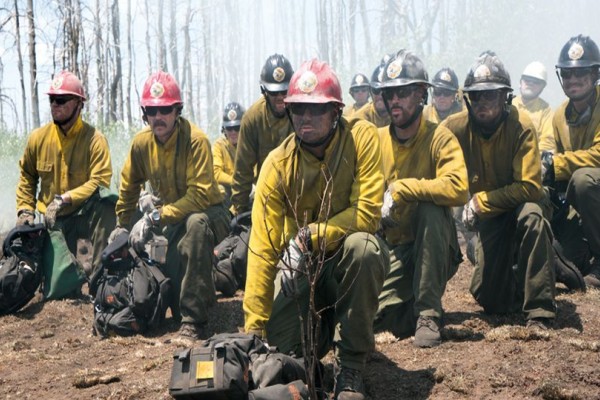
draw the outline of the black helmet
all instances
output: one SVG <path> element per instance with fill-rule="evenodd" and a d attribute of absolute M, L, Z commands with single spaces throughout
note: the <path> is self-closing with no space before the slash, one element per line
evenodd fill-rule
<path fill-rule="evenodd" d="M 360 73 L 356 73 L 353 77 L 351 81 L 350 89 L 364 87 L 369 87 L 369 81 L 365 74 Z"/>
<path fill-rule="evenodd" d="M 402 49 L 387 61 L 384 67 L 381 88 L 403 86 L 419 83 L 429 85 L 428 75 L 424 65 L 420 58 L 411 52 Z"/>
<path fill-rule="evenodd" d="M 371 88 L 374 89 L 378 89 L 381 87 L 381 83 L 383 78 L 384 64 L 379 64 L 374 70 L 371 77 L 370 84 Z"/>
<path fill-rule="evenodd" d="M 463 92 L 502 89 L 506 89 L 512 92 L 510 77 L 501 60 L 497 56 L 492 55 L 488 52 L 484 52 L 475 62 L 471 67 L 467 74 L 464 84 Z"/>
<path fill-rule="evenodd" d="M 239 103 L 235 102 L 231 102 L 224 107 L 223 114 L 223 128 L 231 127 L 240 126 L 242 117 L 245 111 Z"/>
<path fill-rule="evenodd" d="M 278 54 L 274 54 L 267 58 L 260 75 L 260 83 L 262 88 L 267 91 L 275 92 L 288 90 L 290 80 L 294 72 L 294 71 L 290 63 L 285 56 Z"/>
<path fill-rule="evenodd" d="M 588 36 L 584 36 L 580 34 L 580 35 L 572 37 L 563 47 L 560 53 L 556 67 L 557 68 L 582 68 L 594 66 L 600 66 L 600 52 L 595 42 Z"/>
<path fill-rule="evenodd" d="M 432 84 L 435 88 L 446 89 L 454 91 L 458 91 L 459 87 L 458 78 L 455 72 L 450 67 L 446 67 L 439 70 L 435 75 L 432 81 Z"/>

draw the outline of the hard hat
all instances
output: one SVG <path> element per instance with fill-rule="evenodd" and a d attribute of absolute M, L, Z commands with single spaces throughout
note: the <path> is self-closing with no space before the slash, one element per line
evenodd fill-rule
<path fill-rule="evenodd" d="M 572 37 L 563 47 L 560 53 L 556 67 L 557 68 L 583 68 L 593 66 L 600 66 L 600 52 L 595 42 L 588 36 L 584 36 L 580 34 L 580 35 Z"/>
<path fill-rule="evenodd" d="M 547 72 L 546 68 L 542 63 L 538 61 L 534 61 L 527 65 L 523 71 L 521 76 L 529 77 L 543 81 L 546 83 L 547 81 Z"/>
<path fill-rule="evenodd" d="M 82 83 L 74 74 L 68 71 L 64 70 L 54 77 L 51 83 L 50 88 L 46 94 L 51 95 L 74 95 L 81 98 L 84 102 L 86 99 Z"/>
<path fill-rule="evenodd" d="M 178 104 L 182 104 L 180 89 L 177 83 L 172 75 L 166 72 L 159 71 L 152 74 L 146 81 L 143 88 L 141 102 L 141 107 L 156 106 L 168 106 Z"/>
<path fill-rule="evenodd" d="M 360 73 L 356 73 L 353 77 L 351 81 L 350 89 L 364 87 L 369 87 L 369 81 L 365 74 Z"/>
<path fill-rule="evenodd" d="M 294 71 L 290 63 L 285 56 L 278 54 L 274 54 L 268 57 L 261 71 L 260 78 L 260 84 L 266 91 L 275 92 L 288 90 L 290 80 L 294 72 Z"/>
<path fill-rule="evenodd" d="M 225 106 L 223 113 L 223 128 L 230 127 L 240 126 L 242 117 L 245 111 L 239 103 L 235 102 L 231 102 Z"/>
<path fill-rule="evenodd" d="M 510 77 L 503 64 L 498 57 L 485 51 L 475 62 L 471 67 L 467 74 L 464 84 L 463 92 L 476 91 L 492 90 L 499 89 L 506 89 L 512 92 Z"/>
<path fill-rule="evenodd" d="M 339 81 L 335 73 L 327 63 L 314 59 L 303 63 L 298 70 L 293 75 L 290 82 L 287 96 L 284 100 L 285 103 L 325 103 L 334 102 L 344 107 L 342 99 L 341 88 Z"/>
<path fill-rule="evenodd" d="M 419 83 L 429 85 L 428 76 L 423 63 L 420 58 L 411 52 L 402 49 L 387 61 L 384 67 L 381 88 L 404 86 Z"/>
<path fill-rule="evenodd" d="M 445 89 L 454 91 L 458 91 L 459 87 L 458 78 L 455 72 L 450 67 L 446 67 L 441 69 L 437 72 L 433 78 L 432 82 L 432 86 L 436 88 Z"/>

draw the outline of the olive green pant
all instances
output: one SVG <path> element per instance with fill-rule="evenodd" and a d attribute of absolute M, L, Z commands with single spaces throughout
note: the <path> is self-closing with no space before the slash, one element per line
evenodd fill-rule
<path fill-rule="evenodd" d="M 358 232 L 348 236 L 339 250 L 324 261 L 314 287 L 314 306 L 321 314 L 320 326 L 316 334 L 316 351 L 319 358 L 323 357 L 331 347 L 335 346 L 337 358 L 342 366 L 363 371 L 367 355 L 374 345 L 373 320 L 377 306 L 377 299 L 389 267 L 386 245 L 382 240 L 368 233 Z M 271 316 L 266 326 L 266 331 L 269 344 L 277 346 L 280 352 L 302 356 L 302 330 L 300 317 L 306 322 L 309 311 L 309 288 L 308 281 L 304 275 L 299 282 L 300 295 L 296 298 L 286 298 L 279 289 L 279 279 L 276 280 L 276 295 Z"/>
<path fill-rule="evenodd" d="M 68 248 L 73 255 L 77 255 L 78 239 L 89 239 L 92 244 L 92 250 L 93 254 L 92 259 L 93 264 L 92 269 L 94 270 L 100 265 L 102 252 L 108 243 L 108 237 L 116 225 L 115 202 L 113 198 L 107 197 L 101 197 L 96 192 L 76 211 L 70 215 L 58 217 L 54 229 L 60 231 L 64 235 Z"/>
<path fill-rule="evenodd" d="M 212 275 L 214 247 L 228 235 L 231 215 L 223 205 L 211 206 L 203 212 L 191 214 L 179 223 L 168 225 L 165 234 L 168 244 L 164 274 L 171 279 L 173 297 L 170 302 L 173 318 L 177 321 L 196 324 L 201 324 L 208 321 L 208 308 L 216 303 L 216 295 Z"/>
<path fill-rule="evenodd" d="M 554 318 L 556 309 L 555 300 L 555 277 L 553 261 L 552 234 L 549 223 L 543 216 L 540 206 L 534 203 L 525 203 L 513 210 L 488 219 L 482 219 L 478 226 L 478 239 L 475 250 L 475 257 L 477 261 L 472 278 L 470 290 L 475 299 L 484 309 L 485 313 L 509 313 L 523 311 L 527 319 L 536 318 Z"/>
<path fill-rule="evenodd" d="M 420 203 L 413 217 L 412 223 L 415 240 L 411 243 L 397 245 L 391 248 L 389 254 L 391 267 L 379 297 L 379 307 L 375 320 L 375 331 L 389 331 L 401 338 L 414 335 L 417 319 L 419 315 L 441 318 L 443 313 L 441 300 L 448 281 L 456 272 L 462 259 L 451 209 L 430 203 Z"/>
<path fill-rule="evenodd" d="M 600 168 L 582 168 L 575 171 L 568 183 L 566 193 L 567 204 L 563 210 L 555 210 L 552 226 L 556 239 L 562 244 L 565 256 L 571 260 L 581 271 L 585 276 L 590 266 L 589 262 L 592 256 L 600 257 Z"/>

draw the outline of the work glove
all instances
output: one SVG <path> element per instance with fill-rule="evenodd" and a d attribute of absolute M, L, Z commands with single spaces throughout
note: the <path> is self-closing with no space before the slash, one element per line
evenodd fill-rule
<path fill-rule="evenodd" d="M 394 222 L 391 216 L 391 212 L 394 205 L 394 201 L 390 189 L 387 189 L 384 194 L 383 203 L 381 210 L 382 224 L 385 225 L 393 225 Z"/>
<path fill-rule="evenodd" d="M 127 229 L 124 228 L 120 226 L 116 226 L 110 234 L 108 240 L 108 244 L 112 243 L 117 237 L 123 233 L 128 233 Z"/>
<path fill-rule="evenodd" d="M 299 295 L 298 281 L 300 276 L 305 273 L 306 259 L 306 255 L 301 250 L 294 237 L 289 242 L 288 248 L 284 252 L 282 259 L 277 266 L 282 270 L 281 281 L 281 289 L 285 297 L 295 297 Z"/>
<path fill-rule="evenodd" d="M 28 224 L 29 225 L 34 225 L 35 218 L 35 214 L 33 211 L 24 209 L 17 212 L 17 226 Z"/>
<path fill-rule="evenodd" d="M 160 215 L 156 209 L 149 213 L 145 213 L 142 218 L 140 218 L 132 228 L 129 237 L 129 244 L 137 253 L 141 253 L 145 251 L 145 245 L 150 238 L 153 231 L 158 229 L 159 225 Z"/>
<path fill-rule="evenodd" d="M 462 221 L 466 229 L 470 231 L 477 231 L 478 227 L 479 219 L 478 212 L 481 210 L 475 196 L 474 195 L 464 207 L 462 215 Z"/>
<path fill-rule="evenodd" d="M 543 151 L 541 155 L 542 184 L 545 186 L 554 187 L 555 185 L 555 173 L 553 159 L 553 152 L 549 151 Z"/>
<path fill-rule="evenodd" d="M 156 206 L 162 205 L 162 200 L 157 196 L 149 192 L 143 191 L 140 196 L 138 202 L 139 210 L 143 213 L 148 213 L 158 207 Z"/>
<path fill-rule="evenodd" d="M 61 195 L 55 195 L 54 199 L 47 207 L 45 215 L 45 224 L 47 229 L 52 229 L 56 222 L 57 216 L 61 210 L 67 205 L 63 199 Z"/>

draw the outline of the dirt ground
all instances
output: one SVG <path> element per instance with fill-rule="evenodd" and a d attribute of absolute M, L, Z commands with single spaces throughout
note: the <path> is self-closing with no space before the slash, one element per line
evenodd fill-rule
<path fill-rule="evenodd" d="M 442 345 L 433 349 L 417 349 L 412 344 L 412 339 L 398 340 L 388 334 L 378 334 L 376 349 L 368 362 L 365 381 L 369 399 L 600 399 L 600 291 L 590 289 L 585 293 L 568 293 L 559 285 L 557 299 L 558 315 L 554 329 L 545 334 L 527 331 L 521 315 L 505 316 L 484 315 L 467 290 L 472 268 L 467 260 L 449 283 L 444 300 L 446 314 Z M 92 334 L 93 307 L 88 300 L 66 300 L 43 303 L 38 296 L 17 315 L 0 317 L 0 399 L 169 399 L 168 384 L 174 351 L 189 344 L 178 338 L 176 327 L 169 318 L 163 330 L 145 336 L 117 337 L 101 340 Z M 238 291 L 237 296 L 229 299 L 220 298 L 217 306 L 211 310 L 210 329 L 215 332 L 235 332 L 244 324 L 241 303 L 243 293 Z"/>

